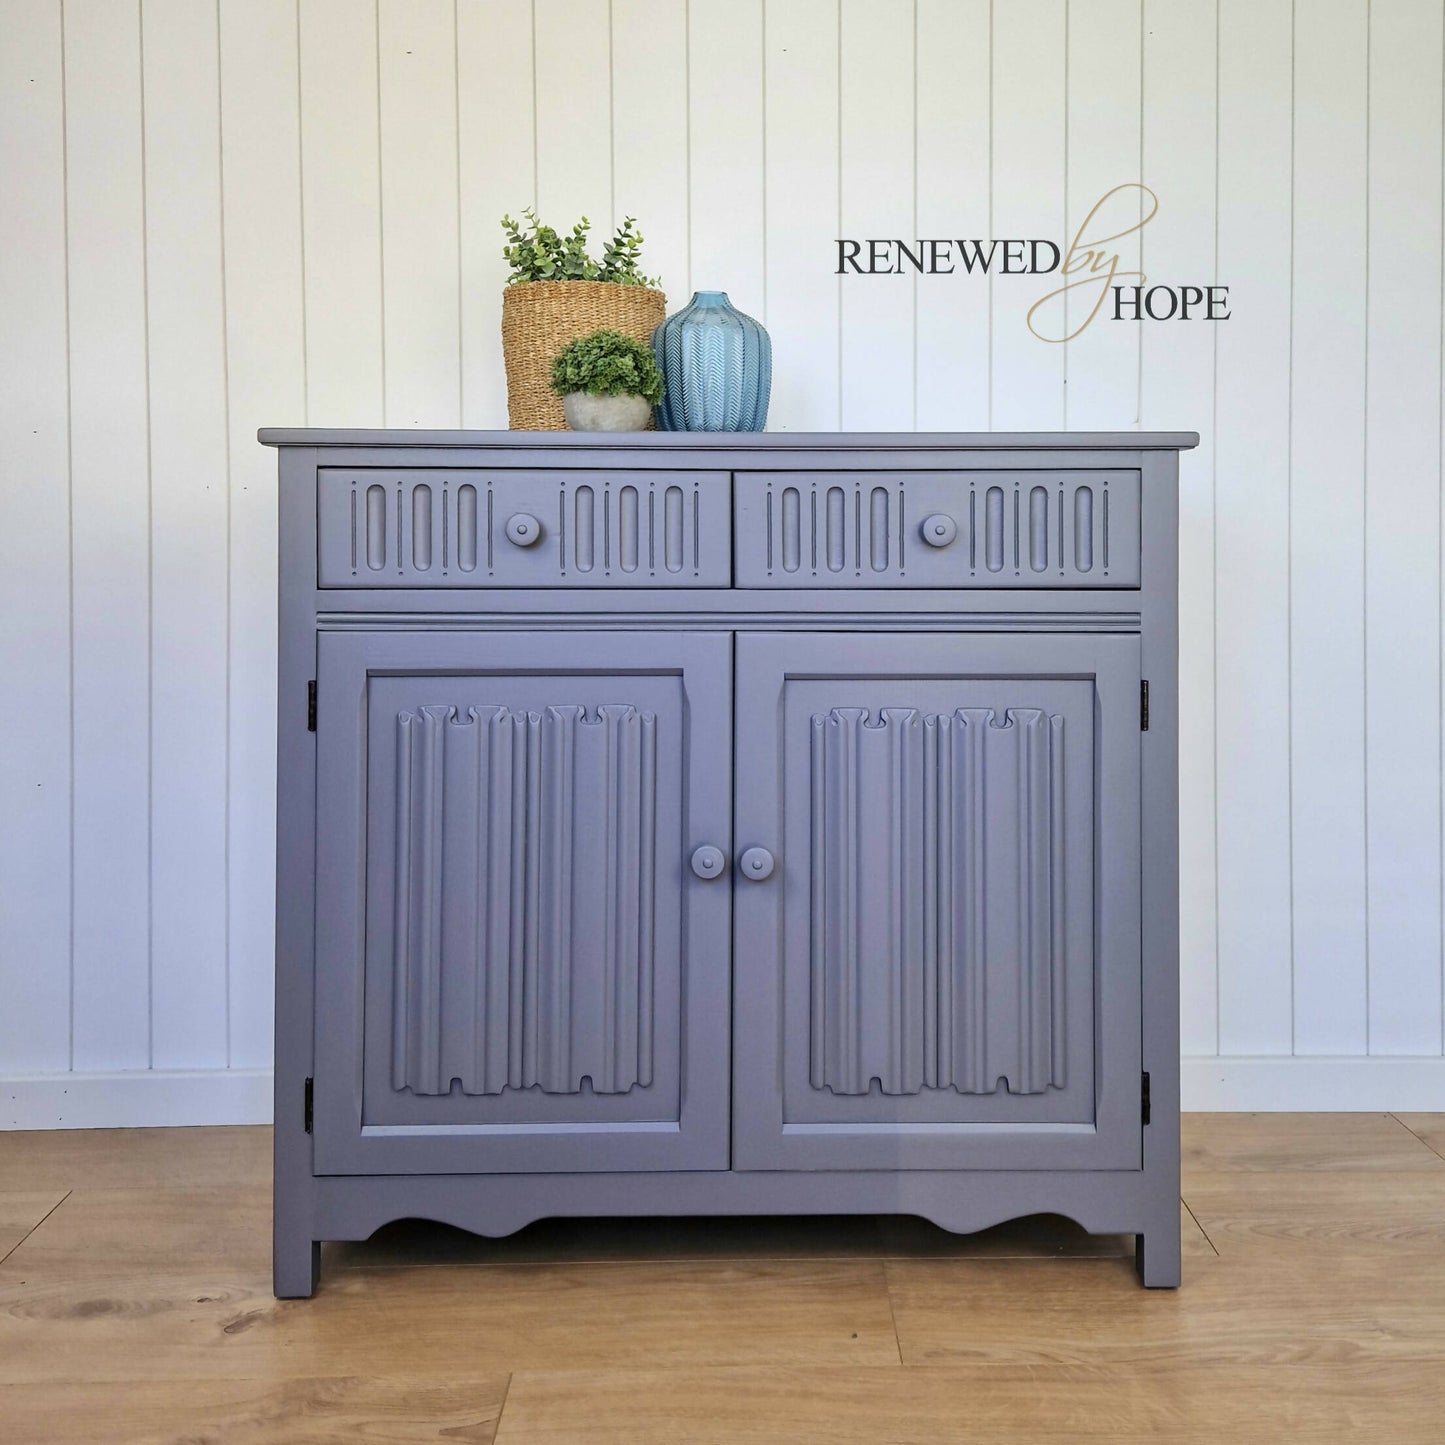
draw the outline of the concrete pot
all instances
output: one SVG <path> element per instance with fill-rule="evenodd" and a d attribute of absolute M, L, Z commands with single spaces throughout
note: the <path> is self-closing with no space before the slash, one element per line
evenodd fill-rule
<path fill-rule="evenodd" d="M 573 392 L 562 397 L 562 407 L 569 429 L 580 432 L 616 432 L 646 429 L 652 413 L 649 403 L 642 397 L 634 395 L 596 395 L 585 392 Z"/>

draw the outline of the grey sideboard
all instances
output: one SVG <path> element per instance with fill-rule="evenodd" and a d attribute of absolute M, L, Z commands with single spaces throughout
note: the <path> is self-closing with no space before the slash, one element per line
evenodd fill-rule
<path fill-rule="evenodd" d="M 1176 554 L 1178 453 L 1194 434 L 716 435 L 262 430 L 281 455 L 274 1290 L 287 1297 L 315 1290 L 322 1240 L 363 1238 L 396 1217 L 424 1217 L 499 1236 L 543 1216 L 907 1212 L 965 1232 L 1028 1213 L 1057 1212 L 1096 1232 L 1133 1233 L 1145 1285 L 1178 1285 Z"/>

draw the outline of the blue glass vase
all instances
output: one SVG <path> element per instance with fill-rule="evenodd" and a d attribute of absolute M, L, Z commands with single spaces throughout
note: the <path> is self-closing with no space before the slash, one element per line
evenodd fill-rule
<path fill-rule="evenodd" d="M 762 431 L 765 426 L 771 385 L 771 342 L 762 324 L 733 307 L 723 291 L 698 291 L 684 308 L 666 319 L 652 334 L 652 348 L 665 377 L 665 395 L 657 410 L 658 428 L 669 431 Z"/>

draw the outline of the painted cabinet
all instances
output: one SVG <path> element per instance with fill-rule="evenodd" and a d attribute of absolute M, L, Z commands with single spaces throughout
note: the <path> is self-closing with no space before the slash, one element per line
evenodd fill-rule
<path fill-rule="evenodd" d="M 1093 1229 L 1136 1233 L 1145 1283 L 1178 1284 L 1174 540 L 1178 437 L 603 437 L 304 432 L 262 434 L 282 448 L 277 990 L 276 1292 L 313 1290 L 322 1239 L 361 1238 L 389 1219 L 418 1214 L 494 1235 L 558 1214 L 907 1212 L 965 1231 L 1028 1212 L 1063 1212 Z"/>

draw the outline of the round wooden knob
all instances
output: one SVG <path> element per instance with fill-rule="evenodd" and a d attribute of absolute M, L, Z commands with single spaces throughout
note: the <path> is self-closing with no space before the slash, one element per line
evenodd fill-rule
<path fill-rule="evenodd" d="M 509 518 L 505 527 L 506 535 L 511 542 L 520 547 L 532 547 L 542 538 L 542 526 L 538 518 L 530 514 L 518 513 Z"/>
<path fill-rule="evenodd" d="M 691 857 L 691 867 L 697 877 L 704 880 L 715 879 L 723 872 L 726 860 L 722 851 L 710 845 L 702 845 L 695 850 Z"/>
<path fill-rule="evenodd" d="M 741 856 L 740 865 L 743 875 L 753 881 L 763 881 L 772 875 L 775 865 L 775 859 L 770 851 L 759 845 L 745 851 Z"/>
<path fill-rule="evenodd" d="M 938 513 L 927 516 L 920 525 L 920 533 L 925 543 L 936 548 L 946 547 L 954 541 L 957 535 L 957 525 L 954 519 L 946 514 Z"/>

